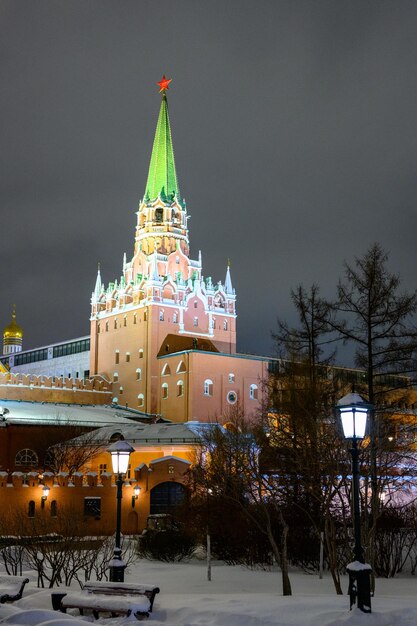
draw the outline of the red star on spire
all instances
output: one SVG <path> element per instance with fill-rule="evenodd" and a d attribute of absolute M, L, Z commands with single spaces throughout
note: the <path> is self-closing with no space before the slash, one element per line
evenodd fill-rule
<path fill-rule="evenodd" d="M 171 79 L 167 79 L 165 75 L 164 74 L 161 80 L 162 81 L 157 82 L 157 83 L 160 88 L 159 93 L 166 91 L 166 90 L 170 88 L 168 87 L 170 82 L 173 80 Z"/>

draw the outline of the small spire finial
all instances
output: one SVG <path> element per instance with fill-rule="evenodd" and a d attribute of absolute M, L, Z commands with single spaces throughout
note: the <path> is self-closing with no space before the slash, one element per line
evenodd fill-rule
<path fill-rule="evenodd" d="M 166 90 L 170 89 L 169 88 L 169 85 L 172 80 L 173 79 L 167 79 L 165 75 L 163 75 L 162 80 L 156 83 L 160 88 L 159 93 L 163 93 L 165 95 Z"/>

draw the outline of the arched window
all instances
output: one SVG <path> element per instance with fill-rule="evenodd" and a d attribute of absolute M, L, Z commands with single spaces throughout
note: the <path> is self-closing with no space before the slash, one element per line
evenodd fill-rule
<path fill-rule="evenodd" d="M 251 386 L 250 384 L 249 395 L 250 399 L 257 400 L 258 398 L 258 387 L 256 384 L 252 384 Z"/>
<path fill-rule="evenodd" d="M 184 361 L 181 360 L 176 370 L 176 373 L 182 373 L 186 372 L 186 369 Z"/>
<path fill-rule="evenodd" d="M 168 363 L 166 363 L 163 368 L 162 371 L 161 375 L 163 376 L 167 376 L 171 375 L 171 372 L 170 367 Z"/>
<path fill-rule="evenodd" d="M 228 329 L 228 324 L 227 320 L 224 320 L 223 323 L 223 329 L 226 330 Z"/>
<path fill-rule="evenodd" d="M 177 383 L 177 397 L 183 396 L 184 390 L 184 385 L 182 380 L 179 380 Z"/>
<path fill-rule="evenodd" d="M 142 370 L 139 368 L 137 368 L 136 371 L 136 380 L 141 380 L 142 376 Z"/>
<path fill-rule="evenodd" d="M 130 352 L 127 352 L 126 355 L 126 362 L 130 362 Z"/>
<path fill-rule="evenodd" d="M 165 311 L 161 310 L 159 312 L 159 319 L 160 321 L 164 321 L 164 312 Z"/>
<path fill-rule="evenodd" d="M 120 386 L 119 390 L 119 394 L 122 395 L 123 395 L 123 386 Z"/>
<path fill-rule="evenodd" d="M 167 399 L 168 397 L 168 385 L 167 383 L 163 383 L 162 386 L 162 399 Z"/>
<path fill-rule="evenodd" d="M 138 397 L 138 405 L 139 407 L 143 407 L 144 405 L 144 394 L 139 394 Z"/>
<path fill-rule="evenodd" d="M 108 332 L 109 328 L 109 324 L 110 323 L 106 322 L 105 327 L 106 332 Z"/>
<path fill-rule="evenodd" d="M 115 353 L 115 364 L 119 364 L 119 356 L 120 358 L 119 350 L 116 350 Z"/>
<path fill-rule="evenodd" d="M 29 466 L 33 467 L 38 465 L 38 457 L 35 451 L 27 448 L 21 450 L 16 454 L 15 459 L 15 466 Z"/>
<path fill-rule="evenodd" d="M 144 353 L 143 349 L 139 349 L 139 358 L 142 359 L 144 355 Z"/>
<path fill-rule="evenodd" d="M 173 314 L 173 323 L 178 323 L 178 313 L 175 311 Z"/>
<path fill-rule="evenodd" d="M 213 394 L 213 381 L 210 379 L 206 379 L 204 382 L 204 395 L 208 396 L 212 396 Z"/>
<path fill-rule="evenodd" d="M 228 378 L 228 382 L 231 383 L 235 382 L 235 377 L 234 373 L 229 373 Z"/>
<path fill-rule="evenodd" d="M 198 317 L 194 317 L 194 322 L 193 322 L 195 327 L 199 326 L 198 325 Z"/>
<path fill-rule="evenodd" d="M 55 500 L 51 501 L 51 505 L 50 512 L 51 517 L 57 517 L 57 502 L 58 501 Z"/>
<path fill-rule="evenodd" d="M 114 321 L 114 329 L 117 329 L 118 325 L 117 321 L 117 317 Z"/>
<path fill-rule="evenodd" d="M 114 372 L 113 377 L 113 382 L 118 382 L 119 376 L 118 377 L 118 372 Z"/>
<path fill-rule="evenodd" d="M 133 319 L 133 324 L 136 324 L 137 322 L 137 316 L 138 315 L 134 314 Z"/>
<path fill-rule="evenodd" d="M 35 515 L 35 503 L 32 499 L 28 504 L 28 517 L 33 518 Z"/>
<path fill-rule="evenodd" d="M 124 322 L 124 327 L 128 326 L 127 325 L 127 316 L 124 316 L 124 320 L 123 324 Z"/>

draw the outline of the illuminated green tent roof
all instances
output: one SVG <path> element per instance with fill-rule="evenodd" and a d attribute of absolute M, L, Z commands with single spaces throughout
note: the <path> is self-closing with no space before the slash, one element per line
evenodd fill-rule
<path fill-rule="evenodd" d="M 176 173 L 169 118 L 167 100 L 165 92 L 164 91 L 162 99 L 153 146 L 150 164 L 145 194 L 146 200 L 155 200 L 159 195 L 164 200 L 171 201 L 175 195 L 180 199 L 179 187 Z"/>

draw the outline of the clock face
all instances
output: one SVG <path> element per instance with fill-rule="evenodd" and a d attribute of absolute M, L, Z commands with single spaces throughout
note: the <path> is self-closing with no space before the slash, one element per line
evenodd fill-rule
<path fill-rule="evenodd" d="M 235 391 L 229 391 L 227 394 L 227 400 L 229 404 L 235 404 L 237 401 L 237 395 Z"/>

